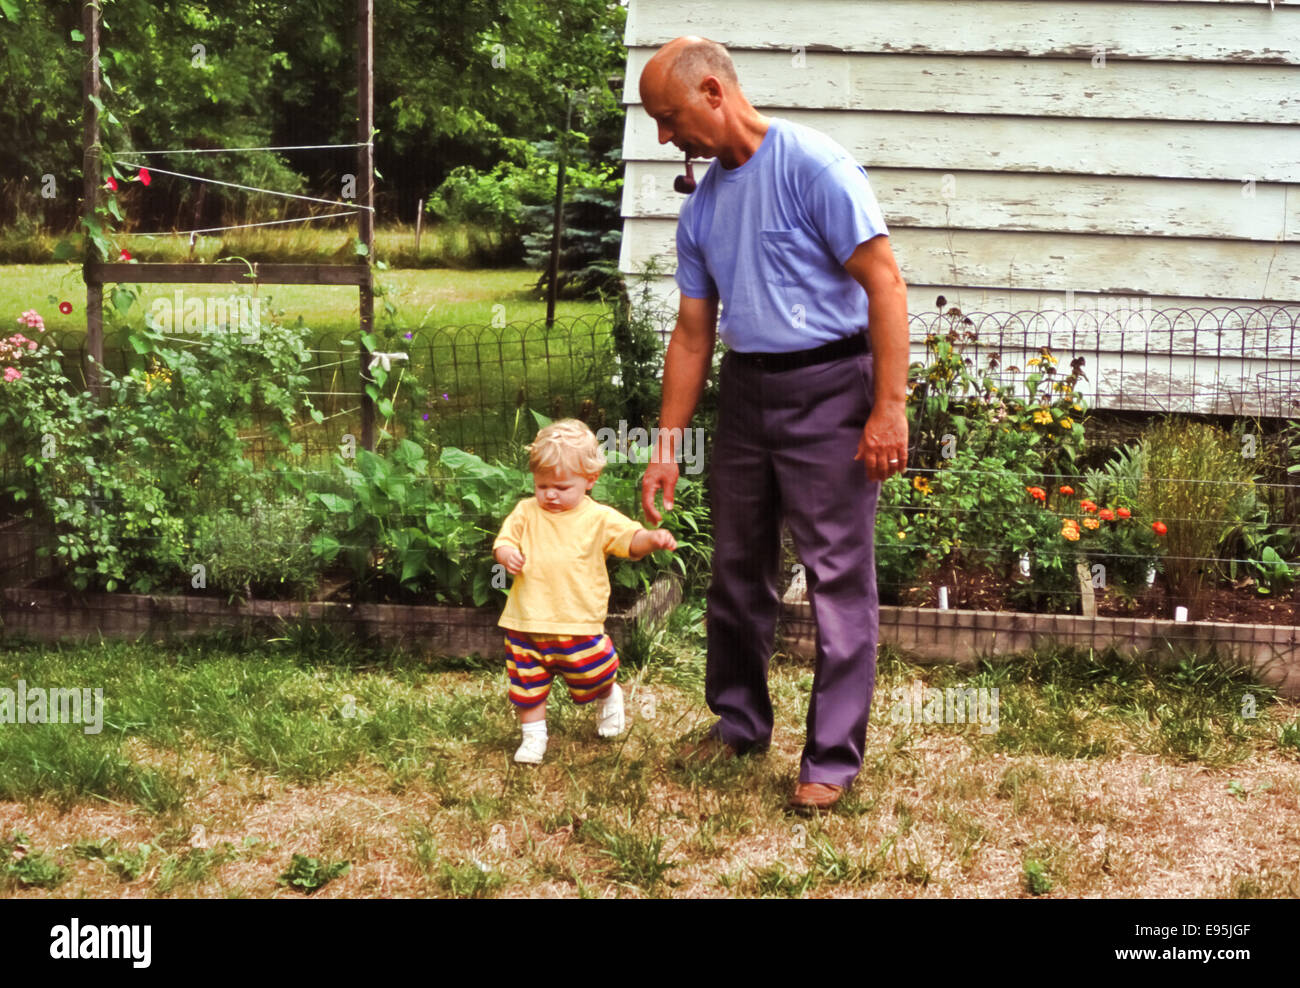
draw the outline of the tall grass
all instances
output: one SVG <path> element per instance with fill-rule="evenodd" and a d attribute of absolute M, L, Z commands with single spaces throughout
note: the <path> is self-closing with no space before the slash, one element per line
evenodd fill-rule
<path fill-rule="evenodd" d="M 142 262 L 192 262 L 211 263 L 224 257 L 239 256 L 251 261 L 286 263 L 349 263 L 358 260 L 354 247 L 357 227 L 333 220 L 227 231 L 196 237 L 192 246 L 187 235 L 157 236 L 121 235 L 118 242 Z M 415 248 L 414 224 L 387 224 L 375 230 L 375 258 L 395 268 L 451 268 L 464 270 L 522 264 L 522 251 L 488 232 L 463 223 L 434 223 L 422 225 L 418 253 Z M 56 244 L 66 239 L 80 245 L 80 233 L 55 231 L 31 224 L 0 229 L 0 264 L 50 264 Z"/>
<path fill-rule="evenodd" d="M 1225 530 L 1242 522 L 1245 509 L 1251 503 L 1255 462 L 1243 455 L 1243 444 L 1221 428 L 1205 423 L 1168 418 L 1149 429 L 1144 440 L 1147 451 L 1146 474 L 1141 486 L 1141 499 L 1157 519 L 1166 522 L 1164 569 L 1171 590 L 1178 602 L 1187 605 L 1190 619 L 1200 618 L 1206 577 L 1212 570 L 1219 542 Z"/>

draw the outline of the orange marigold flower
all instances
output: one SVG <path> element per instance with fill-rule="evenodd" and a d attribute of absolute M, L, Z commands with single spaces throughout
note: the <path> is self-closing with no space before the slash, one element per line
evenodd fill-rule
<path fill-rule="evenodd" d="M 1097 505 L 1090 500 L 1085 499 L 1080 502 L 1081 509 L 1088 512 L 1095 512 L 1097 509 Z"/>
<path fill-rule="evenodd" d="M 1061 486 L 1059 490 L 1061 494 L 1066 495 L 1073 495 L 1075 492 L 1073 488 L 1069 486 Z"/>
<path fill-rule="evenodd" d="M 1099 516 L 1102 520 L 1109 521 L 1113 521 L 1115 517 L 1114 513 L 1109 509 L 1103 509 L 1099 512 Z"/>
<path fill-rule="evenodd" d="M 1116 513 L 1118 517 L 1126 519 L 1131 517 L 1131 513 L 1129 509 L 1122 507 L 1117 509 Z"/>
<path fill-rule="evenodd" d="M 1083 525 L 1090 530 L 1094 530 L 1098 528 L 1100 524 L 1097 518 L 1083 518 Z"/>

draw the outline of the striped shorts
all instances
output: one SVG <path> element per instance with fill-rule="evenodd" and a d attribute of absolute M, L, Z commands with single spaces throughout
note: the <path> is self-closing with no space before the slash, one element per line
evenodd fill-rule
<path fill-rule="evenodd" d="M 563 677 L 576 704 L 589 703 L 615 679 L 619 665 L 619 658 L 612 642 L 606 634 L 583 636 L 547 636 L 511 630 L 505 636 L 510 700 L 519 708 L 531 708 L 547 699 L 556 670 Z"/>

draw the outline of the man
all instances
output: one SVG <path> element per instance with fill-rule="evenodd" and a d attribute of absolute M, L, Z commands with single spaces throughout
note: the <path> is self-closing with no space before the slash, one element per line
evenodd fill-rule
<path fill-rule="evenodd" d="M 657 525 L 656 492 L 670 511 L 678 475 L 676 442 L 688 425 L 712 365 L 715 332 L 729 348 L 720 372 L 720 400 L 711 471 L 715 546 L 708 606 L 707 703 L 719 719 L 700 750 L 733 755 L 765 748 L 774 722 L 766 680 L 777 616 L 781 523 L 789 524 L 804 568 L 818 628 L 816 665 L 800 772 L 790 805 L 802 811 L 833 806 L 860 771 L 875 674 L 878 614 L 873 545 L 875 511 L 881 480 L 906 468 L 907 426 L 905 412 L 908 348 L 906 288 L 890 248 L 887 229 L 864 172 L 840 146 L 815 130 L 759 114 L 744 96 L 725 47 L 691 35 L 673 40 L 651 57 L 640 78 L 641 103 L 657 124 L 660 144 L 670 141 L 692 158 L 717 158 L 681 209 L 677 231 L 679 314 L 665 357 L 660 443 L 643 479 L 643 509 Z"/>

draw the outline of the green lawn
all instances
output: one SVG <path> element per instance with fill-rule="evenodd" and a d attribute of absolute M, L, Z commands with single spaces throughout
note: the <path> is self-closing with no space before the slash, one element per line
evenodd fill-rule
<path fill-rule="evenodd" d="M 778 655 L 769 678 L 777 724 L 769 753 L 728 762 L 676 765 L 679 741 L 712 721 L 703 699 L 704 646 L 699 605 L 686 604 L 657 633 L 636 635 L 621 648 L 630 730 L 613 742 L 597 739 L 590 708 L 576 708 L 557 684 L 549 711 L 550 745 L 543 765 L 523 768 L 510 760 L 519 737 L 500 657 L 428 659 L 356 650 L 303 626 L 271 642 L 3 647 L 6 676 L 34 688 L 102 688 L 102 731 L 87 734 L 84 723 L 7 725 L 0 730 L 0 894 L 18 897 L 296 897 L 319 882 L 318 896 L 1229 897 L 1295 897 L 1300 750 L 1297 708 L 1246 676 L 1194 655 L 1162 672 L 1107 653 L 1044 649 L 972 668 L 912 665 L 882 648 L 864 767 L 854 787 L 832 812 L 806 819 L 783 809 L 796 775 L 812 676 L 807 666 Z M 919 688 L 998 688 L 1001 712 L 994 723 L 916 723 L 895 716 L 897 697 Z"/>
<path fill-rule="evenodd" d="M 396 363 L 390 391 L 400 400 L 410 395 L 397 383 L 398 373 L 422 382 L 431 394 L 430 413 L 447 442 L 498 453 L 514 432 L 513 413 L 521 395 L 526 403 L 555 417 L 581 413 L 584 401 L 604 409 L 617 393 L 610 380 L 615 371 L 607 308 L 597 301 L 561 301 L 556 306 L 557 326 L 543 333 L 546 306 L 529 291 L 538 274 L 528 269 L 483 270 L 405 269 L 377 272 L 378 283 L 397 310 L 390 322 L 381 299 L 375 299 L 376 330 L 396 332 L 380 349 L 409 352 L 409 363 Z M 300 317 L 313 331 L 312 344 L 324 350 L 312 374 L 313 402 L 330 417 L 357 406 L 358 380 L 358 294 L 356 288 L 285 285 L 264 286 L 260 294 L 287 324 Z M 85 332 L 85 290 L 79 265 L 0 265 L 0 314 L 13 321 L 26 309 L 35 308 L 56 340 Z M 179 288 L 190 298 L 227 297 L 240 286 L 142 285 L 142 303 L 149 308 L 155 299 L 174 299 Z M 74 305 L 66 316 L 57 307 L 63 299 Z M 121 361 L 109 358 L 108 367 L 121 372 Z M 401 338 L 408 330 L 418 333 L 413 343 Z M 142 322 L 134 310 L 128 317 L 133 326 Z M 65 363 L 72 379 L 75 359 Z"/>
<path fill-rule="evenodd" d="M 398 325 L 404 329 L 470 325 L 489 326 L 496 322 L 525 323 L 545 319 L 545 300 L 537 301 L 528 289 L 537 281 L 537 272 L 522 268 L 464 271 L 445 269 L 401 269 L 377 272 L 377 283 L 390 291 L 388 298 L 398 307 Z M 26 265 L 0 265 L 0 313 L 11 326 L 22 311 L 34 308 L 42 315 L 48 330 L 85 332 L 85 288 L 79 264 Z M 358 314 L 358 293 L 356 288 L 288 285 L 263 286 L 260 294 L 290 322 L 301 316 L 305 324 L 323 333 L 356 333 Z M 172 298 L 177 287 L 196 298 L 223 297 L 241 289 L 237 286 L 210 286 L 142 285 L 142 301 L 147 307 L 157 298 Z M 557 318 L 596 317 L 604 311 L 600 302 L 560 301 L 556 308 Z M 382 301 L 376 299 L 376 325 L 386 326 Z M 58 311 L 58 302 L 67 300 L 74 310 L 66 316 Z"/>

